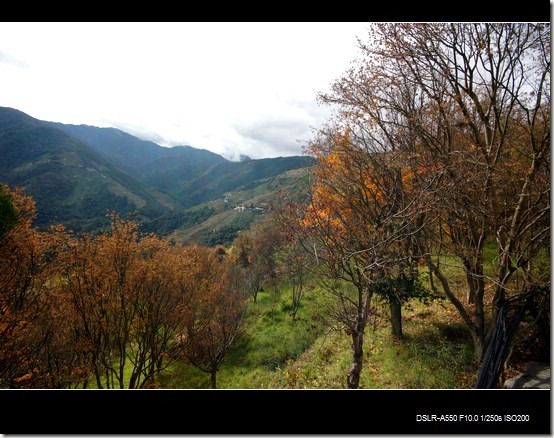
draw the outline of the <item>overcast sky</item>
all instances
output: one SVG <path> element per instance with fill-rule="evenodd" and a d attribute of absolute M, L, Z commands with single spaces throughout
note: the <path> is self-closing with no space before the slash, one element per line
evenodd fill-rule
<path fill-rule="evenodd" d="M 328 109 L 318 105 L 315 94 L 328 90 L 333 81 L 341 75 L 358 55 L 357 36 L 366 41 L 368 23 L 346 22 L 286 22 L 96 23 L 0 22 L 0 106 L 16 108 L 38 119 L 65 123 L 115 127 L 164 146 L 187 145 L 213 151 L 235 160 L 242 153 L 254 158 L 300 155 L 305 141 L 312 137 L 312 130 L 329 118 Z"/>

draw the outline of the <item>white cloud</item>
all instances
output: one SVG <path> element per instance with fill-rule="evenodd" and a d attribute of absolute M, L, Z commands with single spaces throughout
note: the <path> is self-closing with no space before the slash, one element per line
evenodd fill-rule
<path fill-rule="evenodd" d="M 166 146 L 185 144 L 232 156 L 246 154 L 261 157 L 296 154 L 302 152 L 299 143 L 321 119 L 325 113 L 315 103 L 316 92 L 327 91 L 330 84 L 347 69 L 357 52 L 356 37 L 364 37 L 364 23 L 258 23 L 254 22 L 176 23 L 93 23 L 1 23 L 0 31 L 0 106 L 11 106 L 39 119 L 70 123 L 117 127 Z"/>
<path fill-rule="evenodd" d="M 21 68 L 27 68 L 30 66 L 24 62 L 14 57 L 7 53 L 0 51 L 0 63 L 2 63 L 16 67 Z"/>

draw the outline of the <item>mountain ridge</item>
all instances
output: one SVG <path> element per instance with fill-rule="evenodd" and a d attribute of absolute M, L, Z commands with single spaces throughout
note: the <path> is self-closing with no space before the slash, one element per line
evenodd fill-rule
<path fill-rule="evenodd" d="M 206 215 L 210 210 L 205 208 L 202 216 L 187 211 L 220 200 L 232 192 L 248 193 L 271 192 L 275 188 L 268 182 L 292 170 L 309 167 L 314 160 L 307 156 L 283 157 L 232 161 L 210 151 L 187 146 L 164 147 L 150 141 L 141 139 L 116 128 L 102 128 L 89 125 L 70 125 L 36 119 L 17 109 L 0 106 L 0 183 L 21 187 L 35 198 L 39 217 L 37 222 L 40 227 L 55 223 L 62 223 L 78 230 L 92 231 L 105 223 L 105 214 L 110 211 L 137 214 L 142 223 L 161 223 L 165 231 L 191 226 L 191 222 L 210 219 Z"/>

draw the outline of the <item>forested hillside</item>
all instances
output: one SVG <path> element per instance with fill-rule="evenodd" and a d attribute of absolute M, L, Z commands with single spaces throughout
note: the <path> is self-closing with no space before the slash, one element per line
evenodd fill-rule
<path fill-rule="evenodd" d="M 164 173 L 158 160 L 129 159 L 135 177 L 109 162 L 110 151 L 99 152 L 81 142 L 124 134 L 70 127 L 82 140 L 7 108 L 0 112 L 0 168 L 8 185 L 0 185 L 0 386 L 4 388 L 164 388 L 487 389 L 502 388 L 508 378 L 523 371 L 529 360 L 550 366 L 550 150 L 550 26 L 545 24 L 503 23 L 376 23 L 358 61 L 317 98 L 334 110 L 331 118 L 306 145 L 307 156 L 231 162 L 196 151 L 206 166 L 191 178 L 184 176 L 184 161 Z M 65 213 L 77 221 L 78 206 L 87 203 L 96 219 L 105 205 L 92 204 L 92 192 L 122 203 L 97 233 L 79 233 L 66 226 L 36 227 Z M 157 154 L 184 153 L 187 149 L 165 152 L 146 142 L 138 146 Z M 139 219 L 124 214 L 131 204 L 140 210 Z M 362 409 L 372 409 L 370 396 Z"/>
<path fill-rule="evenodd" d="M 186 146 L 167 148 L 138 138 L 114 128 L 101 128 L 83 125 L 68 125 L 37 120 L 15 109 L 0 107 L 0 182 L 15 188 L 20 187 L 37 202 L 38 210 L 37 226 L 46 227 L 59 222 L 77 231 L 96 232 L 108 224 L 106 214 L 112 212 L 131 215 L 142 224 L 144 229 L 163 234 L 199 225 L 218 211 L 203 205 L 211 201 L 232 200 L 234 208 L 238 202 L 251 204 L 258 201 L 247 197 L 264 195 L 264 203 L 279 197 L 274 180 L 289 181 L 289 177 L 280 178 L 286 171 L 307 168 L 313 163 L 310 157 L 283 157 L 232 162 L 215 153 Z M 252 221 L 233 224 L 234 232 L 248 228 Z M 210 232 L 221 227 L 212 220 Z M 289 190 L 282 183 L 277 190 Z M 206 239 L 205 233 L 201 233 L 197 239 Z M 207 214 L 197 215 L 198 208 Z"/>
<path fill-rule="evenodd" d="M 148 220 L 161 214 L 169 208 L 158 200 L 158 194 L 133 177 L 117 168 L 105 157 L 99 154 L 80 141 L 21 112 L 10 108 L 0 108 L 0 181 L 13 187 L 20 187 L 33 196 L 39 207 L 37 223 L 40 227 L 56 223 L 63 223 L 77 229 L 93 230 L 106 223 L 105 214 L 109 211 L 118 211 L 124 213 L 139 211 L 143 220 Z"/>

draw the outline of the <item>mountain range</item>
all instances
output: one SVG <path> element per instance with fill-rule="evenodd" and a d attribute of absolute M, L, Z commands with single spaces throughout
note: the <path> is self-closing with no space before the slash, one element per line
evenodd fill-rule
<path fill-rule="evenodd" d="M 0 182 L 12 187 L 20 187 L 35 199 L 37 206 L 36 225 L 43 228 L 58 222 L 76 231 L 95 232 L 107 223 L 106 213 L 133 214 L 145 230 L 165 234 L 177 231 L 183 240 L 211 244 L 228 242 L 238 232 L 257 220 L 282 191 L 289 191 L 297 196 L 307 191 L 309 169 L 314 160 L 309 156 L 301 156 L 255 159 L 244 157 L 237 163 L 212 152 L 188 146 L 163 147 L 153 142 L 140 139 L 119 129 L 67 124 L 38 120 L 16 109 L 0 106 Z"/>

